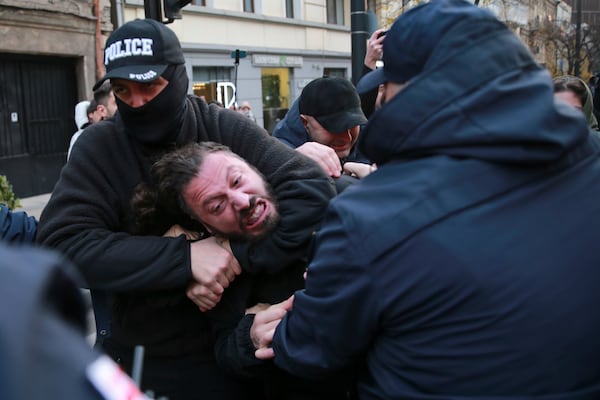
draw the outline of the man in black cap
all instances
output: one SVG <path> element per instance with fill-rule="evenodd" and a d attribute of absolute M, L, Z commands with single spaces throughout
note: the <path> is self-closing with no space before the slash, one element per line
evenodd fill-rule
<path fill-rule="evenodd" d="M 311 81 L 303 90 L 299 98 L 285 118 L 288 122 L 283 122 L 273 133 L 274 137 L 293 147 L 298 151 L 318 162 L 329 175 L 335 178 L 339 178 L 345 170 L 349 175 L 362 177 L 368 174 L 371 170 L 370 162 L 366 157 L 362 156 L 355 145 L 358 139 L 361 127 L 367 120 L 361 108 L 361 101 L 353 85 L 349 80 L 338 77 L 323 77 Z M 346 178 L 337 181 L 338 191 L 344 190 Z"/>
<path fill-rule="evenodd" d="M 259 357 L 274 355 L 275 364 L 291 373 L 312 377 L 356 364 L 359 370 L 358 389 L 360 399 L 464 400 L 498 399 L 511 400 L 538 399 L 588 400 L 600 398 L 600 314 L 596 311 L 600 300 L 600 254 L 596 248 L 600 232 L 600 140 L 592 133 L 580 111 L 554 100 L 550 73 L 538 64 L 521 39 L 491 13 L 464 0 L 432 0 L 402 14 L 388 31 L 383 47 L 383 67 L 364 77 L 357 86 L 359 92 L 384 85 L 386 103 L 372 115 L 362 133 L 359 147 L 377 164 L 379 169 L 331 201 L 316 239 L 313 260 L 307 268 L 306 290 L 296 292 L 292 301 L 256 314 L 252 331 Z M 284 309 L 290 309 L 275 329 L 274 323 Z"/>
<path fill-rule="evenodd" d="M 118 110 L 114 117 L 91 125 L 79 140 L 53 191 L 52 196 L 41 216 L 37 239 L 44 245 L 62 250 L 78 266 L 92 291 L 107 291 L 111 298 L 111 337 L 104 338 L 103 349 L 130 372 L 134 346 L 143 345 L 145 349 L 142 387 L 172 400 L 241 398 L 250 392 L 216 367 L 213 351 L 214 344 L 207 320 L 201 311 L 213 308 L 237 273 L 277 272 L 307 258 L 308 245 L 335 190 L 331 182 L 318 165 L 268 135 L 266 131 L 237 112 L 206 104 L 201 98 L 187 94 L 189 84 L 182 48 L 175 34 L 162 23 L 152 20 L 134 20 L 123 25 L 108 37 L 104 57 L 106 74 L 94 87 L 109 79 L 116 98 Z M 262 173 L 270 184 L 278 200 L 279 222 L 270 234 L 258 241 L 231 240 L 222 242 L 206 234 L 202 240 L 188 242 L 185 237 L 161 237 L 137 230 L 133 223 L 130 204 L 135 187 L 141 183 L 153 186 L 150 170 L 152 164 L 164 153 L 192 142 L 212 141 L 226 145 Z M 171 210 L 174 222 L 184 217 L 180 210 Z M 236 182 L 236 175 L 232 174 L 232 185 Z"/>

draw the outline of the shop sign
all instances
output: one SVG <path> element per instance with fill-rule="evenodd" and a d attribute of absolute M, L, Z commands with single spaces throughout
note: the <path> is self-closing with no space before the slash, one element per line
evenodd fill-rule
<path fill-rule="evenodd" d="M 303 64 L 303 58 L 300 56 L 271 55 L 264 54 L 252 54 L 252 63 L 254 66 L 269 67 L 301 67 Z"/>

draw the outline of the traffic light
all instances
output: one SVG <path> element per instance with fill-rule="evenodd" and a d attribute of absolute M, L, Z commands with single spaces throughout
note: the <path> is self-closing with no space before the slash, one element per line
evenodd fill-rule
<path fill-rule="evenodd" d="M 168 22 L 172 22 L 175 19 L 181 19 L 181 8 L 192 2 L 189 0 L 164 0 L 163 6 L 165 16 L 168 20 Z"/>

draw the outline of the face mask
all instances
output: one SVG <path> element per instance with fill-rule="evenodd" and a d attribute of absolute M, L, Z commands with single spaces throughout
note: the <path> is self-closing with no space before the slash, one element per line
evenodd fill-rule
<path fill-rule="evenodd" d="M 168 68 L 162 76 L 170 82 L 154 99 L 140 107 L 134 109 L 116 97 L 118 109 L 128 134 L 145 147 L 152 148 L 162 147 L 176 141 L 185 114 L 186 106 L 185 101 L 189 82 L 184 65 L 173 65 Z"/>

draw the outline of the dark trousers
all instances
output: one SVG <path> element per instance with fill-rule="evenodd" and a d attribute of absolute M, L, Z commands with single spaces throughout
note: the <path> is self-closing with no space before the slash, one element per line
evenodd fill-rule
<path fill-rule="evenodd" d="M 254 385 L 244 382 L 226 373 L 218 367 L 215 361 L 209 361 L 192 356 L 174 357 L 152 357 L 144 356 L 141 378 L 141 388 L 144 393 L 152 392 L 153 397 L 157 399 L 162 397 L 171 400 L 235 400 L 254 399 L 262 397 L 262 389 L 257 389 Z M 108 339 L 103 346 L 103 350 L 110 356 L 131 376 L 132 371 L 133 350 L 118 349 Z"/>

